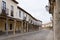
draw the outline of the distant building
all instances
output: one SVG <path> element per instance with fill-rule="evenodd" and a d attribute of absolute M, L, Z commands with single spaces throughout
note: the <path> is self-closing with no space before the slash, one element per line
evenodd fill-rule
<path fill-rule="evenodd" d="M 52 27 L 52 22 L 50 22 L 43 24 L 42 27 L 45 28 L 52 28 L 53 26 Z"/>

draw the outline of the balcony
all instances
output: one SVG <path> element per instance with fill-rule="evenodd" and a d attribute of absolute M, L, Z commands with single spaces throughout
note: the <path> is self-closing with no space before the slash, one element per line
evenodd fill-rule
<path fill-rule="evenodd" d="M 2 7 L 1 12 L 1 14 L 0 15 L 5 16 L 7 16 L 9 13 L 9 9 L 5 8 L 7 9 L 3 9 Z"/>
<path fill-rule="evenodd" d="M 13 13 L 14 13 L 12 9 L 11 12 L 11 16 L 13 17 L 14 16 Z"/>
<path fill-rule="evenodd" d="M 23 19 L 25 22 L 26 18 L 26 17 L 24 17 Z"/>

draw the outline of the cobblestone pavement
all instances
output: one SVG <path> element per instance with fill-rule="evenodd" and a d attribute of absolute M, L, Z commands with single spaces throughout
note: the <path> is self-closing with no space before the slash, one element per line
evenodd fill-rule
<path fill-rule="evenodd" d="M 41 31 L 34 33 L 24 35 L 16 37 L 5 39 L 3 40 L 47 40 L 47 37 L 50 32 L 50 30 L 41 30 Z"/>

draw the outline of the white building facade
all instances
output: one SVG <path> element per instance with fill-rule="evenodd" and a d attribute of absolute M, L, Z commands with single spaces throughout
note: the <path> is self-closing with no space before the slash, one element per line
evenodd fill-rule
<path fill-rule="evenodd" d="M 19 3 L 15 0 L 0 0 L 0 6 L 1 4 L 0 9 L 0 32 L 1 34 L 5 34 L 6 32 L 6 35 L 11 34 L 11 33 L 15 35 L 17 33 L 27 32 L 31 31 L 35 31 L 39 29 L 40 26 L 41 28 L 42 22 L 43 21 L 39 21 L 26 11 L 20 7 L 16 5 Z"/>

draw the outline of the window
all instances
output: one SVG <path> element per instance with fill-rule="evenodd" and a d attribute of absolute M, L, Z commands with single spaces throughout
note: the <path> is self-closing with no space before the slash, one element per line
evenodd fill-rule
<path fill-rule="evenodd" d="M 11 12 L 11 16 L 13 17 L 13 12 Z"/>
<path fill-rule="evenodd" d="M 31 22 L 32 24 L 32 19 Z"/>
<path fill-rule="evenodd" d="M 11 4 L 11 10 L 12 12 L 14 8 Z"/>
<path fill-rule="evenodd" d="M 2 9 L 6 10 L 6 2 L 4 1 L 2 1 Z"/>
<path fill-rule="evenodd" d="M 13 12 L 14 8 L 15 7 L 11 6 L 11 16 L 13 16 Z"/>
<path fill-rule="evenodd" d="M 12 30 L 12 24 L 10 24 L 10 30 Z"/>
<path fill-rule="evenodd" d="M 19 11 L 19 17 L 21 17 L 21 11 Z"/>
<path fill-rule="evenodd" d="M 5 31 L 6 29 L 6 22 L 5 24 Z"/>
<path fill-rule="evenodd" d="M 31 23 L 31 19 L 29 17 L 29 23 Z"/>

